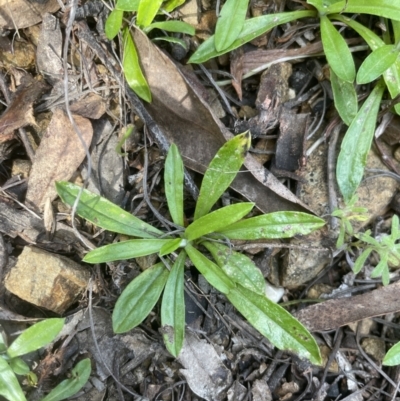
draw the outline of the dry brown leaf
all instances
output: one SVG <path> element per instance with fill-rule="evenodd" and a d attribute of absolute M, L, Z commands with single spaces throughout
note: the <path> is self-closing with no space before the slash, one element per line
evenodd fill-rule
<path fill-rule="evenodd" d="M 73 173 L 74 173 L 85 158 L 85 152 L 75 131 L 68 117 L 62 109 L 56 109 L 53 114 L 51 121 L 36 153 L 28 183 L 28 189 L 26 198 L 42 210 L 47 197 L 53 200 L 56 196 L 55 181 L 62 180 L 69 180 Z M 89 120 L 77 115 L 73 115 L 76 124 L 79 129 L 86 144 L 89 148 L 93 134 L 92 126 Z"/>
<path fill-rule="evenodd" d="M 203 173 L 217 151 L 232 135 L 220 121 L 211 111 L 208 105 L 199 94 L 201 89 L 194 87 L 195 80 L 190 81 L 167 56 L 163 53 L 139 30 L 134 30 L 133 35 L 138 51 L 142 67 L 152 91 L 153 100 L 151 104 L 146 104 L 147 110 L 166 135 L 169 141 L 177 144 L 183 157 L 186 166 L 198 172 Z M 231 187 L 256 204 L 263 212 L 269 212 L 281 210 L 300 210 L 307 207 L 267 170 L 248 154 L 245 165 L 253 173 L 245 172 L 240 172 Z"/>
<path fill-rule="evenodd" d="M 89 93 L 89 94 L 70 105 L 71 112 L 80 115 L 80 116 L 96 120 L 100 118 L 106 112 L 106 108 L 105 103 L 102 97 L 94 93 Z"/>
<path fill-rule="evenodd" d="M 48 85 L 41 79 L 33 79 L 29 76 L 26 76 L 14 96 L 9 106 L 0 118 L 0 143 L 12 139 L 14 135 L 14 131 L 28 125 L 37 125 L 33 116 L 33 103 L 48 89 Z"/>
<path fill-rule="evenodd" d="M 28 0 L 0 0 L 0 28 L 5 29 L 21 29 L 38 24 L 41 20 L 45 12 L 52 13 L 56 12 L 60 7 L 60 3 L 56 0 L 46 0 L 42 1 Z"/>

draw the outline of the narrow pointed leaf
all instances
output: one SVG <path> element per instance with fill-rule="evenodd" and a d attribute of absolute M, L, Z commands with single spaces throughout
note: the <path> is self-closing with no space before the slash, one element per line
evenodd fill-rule
<path fill-rule="evenodd" d="M 185 313 L 184 290 L 184 269 L 186 257 L 187 256 L 185 251 L 181 251 L 170 272 L 164 291 L 162 300 L 161 313 L 162 331 L 165 345 L 168 350 L 174 357 L 178 357 L 183 344 L 185 329 Z"/>
<path fill-rule="evenodd" d="M 236 204 L 227 206 L 210 213 L 196 220 L 187 227 L 185 231 L 185 238 L 190 241 L 194 240 L 213 232 L 219 231 L 229 225 L 241 219 L 249 213 L 254 208 L 254 203 L 246 202 Z"/>
<path fill-rule="evenodd" d="M 114 39 L 114 37 L 118 34 L 120 30 L 122 25 L 123 16 L 123 12 L 124 11 L 115 9 L 111 12 L 106 21 L 105 27 L 105 31 L 106 37 L 110 40 Z"/>
<path fill-rule="evenodd" d="M 152 98 L 150 89 L 146 80 L 143 74 L 139 61 L 137 52 L 136 47 L 133 40 L 128 28 L 125 28 L 124 33 L 124 40 L 123 63 L 123 68 L 126 80 L 130 88 L 140 97 L 147 102 L 151 102 Z"/>
<path fill-rule="evenodd" d="M 391 347 L 384 357 L 382 364 L 386 366 L 391 366 L 400 365 L 400 342 L 398 342 L 398 343 Z"/>
<path fill-rule="evenodd" d="M 338 185 L 346 203 L 350 200 L 356 191 L 362 179 L 368 153 L 370 149 L 375 130 L 377 116 L 384 90 L 384 85 L 381 80 L 375 87 L 360 109 L 347 131 L 342 141 L 341 148 L 338 158 L 336 172 Z"/>
<path fill-rule="evenodd" d="M 220 12 L 220 15 L 217 21 L 215 35 L 215 47 L 217 51 L 222 51 L 229 47 L 237 38 L 241 32 L 245 21 L 248 5 L 248 0 L 227 0 L 224 4 Z"/>
<path fill-rule="evenodd" d="M 173 20 L 169 21 L 155 22 L 147 26 L 143 31 L 147 34 L 152 30 L 155 29 L 160 29 L 169 32 L 173 32 L 187 34 L 193 36 L 195 33 L 195 28 L 191 25 L 187 23 L 180 21 L 171 21 Z"/>
<path fill-rule="evenodd" d="M 137 16 L 137 20 L 136 21 L 138 26 L 142 28 L 146 27 L 150 25 L 160 8 L 163 0 L 141 0 L 139 4 Z"/>
<path fill-rule="evenodd" d="M 15 374 L 20 375 L 26 375 L 30 372 L 30 368 L 27 364 L 27 363 L 23 361 L 20 357 L 16 357 L 9 360 L 9 364 Z"/>
<path fill-rule="evenodd" d="M 15 339 L 8 349 L 7 354 L 12 358 L 26 354 L 39 349 L 53 341 L 61 330 L 63 328 L 65 319 L 59 318 L 53 318 L 51 319 L 47 319 L 35 324 L 27 329 Z"/>
<path fill-rule="evenodd" d="M 398 1 L 388 0 L 347 0 L 346 6 L 343 12 L 350 13 L 357 13 L 369 14 L 399 21 L 400 19 L 400 7 Z"/>
<path fill-rule="evenodd" d="M 335 107 L 344 123 L 349 126 L 355 117 L 358 111 L 358 103 L 357 94 L 355 90 L 354 84 L 341 80 L 331 69 L 330 76 L 331 82 L 334 99 Z"/>
<path fill-rule="evenodd" d="M 214 263 L 205 256 L 190 244 L 189 244 L 184 248 L 190 259 L 196 268 L 212 286 L 222 293 L 225 294 L 229 293 L 231 289 L 235 287 L 235 283 Z"/>
<path fill-rule="evenodd" d="M 225 245 L 216 242 L 205 241 L 202 244 L 211 254 L 218 265 L 233 282 L 240 284 L 250 290 L 265 296 L 266 282 L 259 268 L 255 266 L 251 259 L 241 253 L 234 251 Z"/>
<path fill-rule="evenodd" d="M 153 238 L 163 234 L 163 232 L 155 228 L 122 209 L 106 199 L 96 194 L 83 189 L 77 208 L 77 214 L 81 217 L 104 229 L 114 232 L 131 236 L 146 238 Z M 60 181 L 56 183 L 56 187 L 58 194 L 64 203 L 72 207 L 81 188 L 77 185 L 67 182 Z"/>
<path fill-rule="evenodd" d="M 186 245 L 187 241 L 181 238 L 174 238 L 176 239 L 171 239 L 166 241 L 165 243 L 161 248 L 159 253 L 161 257 L 169 254 L 173 252 L 180 247 Z"/>
<path fill-rule="evenodd" d="M 353 267 L 353 270 L 355 274 L 359 273 L 364 265 L 365 262 L 369 256 L 373 249 L 371 248 L 366 248 L 362 253 L 357 259 Z"/>
<path fill-rule="evenodd" d="M 234 288 L 226 295 L 229 300 L 248 321 L 252 325 L 274 345 L 279 349 L 292 351 L 302 358 L 308 358 L 313 364 L 321 365 L 321 358 L 318 345 L 313 337 L 305 327 L 287 311 L 277 304 L 269 300 L 264 296 L 255 293 L 239 285 Z"/>
<path fill-rule="evenodd" d="M 71 370 L 71 378 L 67 379 L 63 381 L 59 384 L 45 397 L 40 401 L 60 401 L 68 398 L 74 395 L 85 385 L 88 380 L 90 376 L 91 370 L 91 363 L 89 358 L 86 358 L 77 363 L 75 367 Z"/>
<path fill-rule="evenodd" d="M 185 0 L 167 0 L 163 5 L 163 7 L 162 7 L 165 11 L 170 12 L 174 10 L 176 8 L 183 4 L 184 4 Z"/>
<path fill-rule="evenodd" d="M 243 164 L 246 153 L 250 146 L 250 141 L 251 137 L 249 132 L 244 133 L 236 136 L 224 144 L 218 151 L 209 165 L 205 173 L 200 190 L 199 198 L 198 198 L 194 215 L 194 220 L 206 215 L 232 182 Z"/>
<path fill-rule="evenodd" d="M 215 35 L 212 36 L 200 45 L 194 54 L 190 58 L 188 62 L 191 63 L 202 63 L 214 57 L 216 57 L 229 52 L 247 43 L 277 26 L 297 19 L 316 16 L 316 12 L 311 10 L 306 10 L 304 11 L 298 11 L 264 15 L 259 17 L 251 18 L 245 21 L 241 32 L 235 41 L 229 47 L 222 51 L 217 51 L 215 47 Z"/>
<path fill-rule="evenodd" d="M 127 286 L 118 299 L 113 312 L 112 319 L 114 332 L 119 333 L 124 333 L 139 325 L 149 314 L 155 305 L 159 298 L 167 280 L 169 272 L 162 263 L 159 263 L 146 270 L 137 277 Z"/>
<path fill-rule="evenodd" d="M 289 212 L 277 212 L 266 214 L 240 221 L 229 226 L 218 232 L 231 239 L 237 239 L 248 240 L 281 238 L 289 238 L 300 234 L 305 235 L 325 225 L 325 221 L 319 218 L 309 214 L 300 212 Z"/>
<path fill-rule="evenodd" d="M 167 200 L 169 212 L 174 223 L 180 226 L 184 226 L 183 197 L 184 168 L 182 159 L 176 145 L 172 144 L 170 147 L 165 163 L 164 172 L 165 192 Z"/>
<path fill-rule="evenodd" d="M 359 69 L 357 75 L 357 84 L 365 84 L 373 81 L 383 74 L 386 70 L 392 66 L 396 60 L 399 54 L 394 45 L 385 45 L 380 47 L 375 50 L 364 60 Z"/>
<path fill-rule="evenodd" d="M 116 4 L 116 9 L 126 11 L 137 11 L 139 7 L 139 4 L 141 0 L 118 0 Z"/>
<path fill-rule="evenodd" d="M 355 79 L 356 73 L 354 62 L 352 55 L 345 40 L 337 30 L 327 16 L 321 16 L 321 37 L 325 54 L 331 68 L 339 78 L 340 78 L 344 81 L 352 83 Z"/>
<path fill-rule="evenodd" d="M 143 256 L 152 255 L 150 254 L 158 253 L 162 247 L 164 245 L 170 241 L 169 239 L 135 239 L 131 240 L 125 241 L 115 243 L 98 248 L 87 253 L 83 260 L 85 263 L 102 263 L 120 260 L 125 260 Z"/>
<path fill-rule="evenodd" d="M 320 15 L 324 15 L 341 12 L 345 7 L 346 1 L 347 0 L 307 0 L 307 3 L 316 7 L 320 14 Z"/>
<path fill-rule="evenodd" d="M 5 358 L 0 357 L 0 395 L 10 401 L 26 401 L 25 396 L 15 375 L 8 363 L 3 359 Z"/>

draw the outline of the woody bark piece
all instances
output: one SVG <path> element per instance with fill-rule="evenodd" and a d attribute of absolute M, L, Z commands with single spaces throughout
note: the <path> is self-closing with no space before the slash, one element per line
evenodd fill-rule
<path fill-rule="evenodd" d="M 395 283 L 358 296 L 334 299 L 307 307 L 295 313 L 294 316 L 298 319 L 311 331 L 317 331 L 334 330 L 342 326 L 364 319 L 396 312 L 400 311 L 400 299 L 399 295 L 400 287 L 400 282 Z"/>
<path fill-rule="evenodd" d="M 54 200 L 57 195 L 55 187 L 55 181 L 62 180 L 69 180 L 82 162 L 86 155 L 78 136 L 68 117 L 62 109 L 56 109 L 53 114 L 51 121 L 42 139 L 39 147 L 36 153 L 28 183 L 28 189 L 26 199 L 30 201 L 42 210 L 44 206 L 46 199 Z M 89 147 L 92 139 L 93 131 L 92 126 L 89 120 L 77 115 L 73 115 L 74 121 L 82 136 L 85 143 Z"/>
<path fill-rule="evenodd" d="M 78 298 L 87 286 L 90 276 L 90 272 L 82 266 L 65 257 L 49 253 L 40 249 L 26 246 L 18 259 L 17 264 L 9 273 L 5 279 L 5 286 L 7 290 L 22 299 L 33 304 L 47 309 L 60 314 L 64 313 Z"/>

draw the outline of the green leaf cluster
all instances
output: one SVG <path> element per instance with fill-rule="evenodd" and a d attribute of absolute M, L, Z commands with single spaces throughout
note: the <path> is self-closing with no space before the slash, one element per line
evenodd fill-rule
<path fill-rule="evenodd" d="M 20 385 L 16 375 L 24 375 L 28 377 L 29 381 L 34 383 L 38 380 L 35 375 L 21 357 L 22 356 L 39 349 L 52 342 L 60 332 L 64 325 L 64 319 L 58 318 L 51 318 L 32 325 L 21 334 L 8 346 L 5 338 L 0 333 L 0 395 L 10 401 L 26 401 L 25 395 Z M 57 401 L 66 399 L 74 395 L 82 388 L 89 378 L 91 370 L 90 359 L 84 359 L 78 363 L 72 371 L 72 377 L 63 381 L 52 390 L 42 401 Z"/>
<path fill-rule="evenodd" d="M 123 33 L 123 68 L 126 80 L 131 89 L 141 98 L 149 103 L 152 100 L 151 91 L 141 68 L 136 47 L 130 32 L 129 26 L 124 26 L 124 12 L 136 13 L 136 26 L 141 29 L 147 34 L 154 29 L 163 30 L 169 32 L 194 35 L 195 31 L 191 25 L 180 21 L 159 21 L 153 22 L 157 15 L 162 9 L 169 12 L 184 3 L 184 0 L 171 0 L 167 1 L 159 0 L 117 0 L 115 9 L 110 14 L 106 21 L 105 28 L 106 37 L 110 40 L 114 39 L 121 30 Z M 176 43 L 186 48 L 186 43 L 180 39 L 172 36 L 155 38 L 152 40 L 164 40 Z"/>
<path fill-rule="evenodd" d="M 241 167 L 250 144 L 250 134 L 244 133 L 233 138 L 222 146 L 211 162 L 204 176 L 195 209 L 193 221 L 185 227 L 183 193 L 184 171 L 183 162 L 177 147 L 172 143 L 166 159 L 164 173 L 165 194 L 171 217 L 178 230 L 164 233 L 132 216 L 128 217 L 126 212 L 99 196 L 84 190 L 77 207 L 77 214 L 101 227 L 123 234 L 132 235 L 136 238 L 107 245 L 91 251 L 85 256 L 84 261 L 91 263 L 98 263 L 132 258 L 157 253 L 162 261 L 144 271 L 127 286 L 117 301 L 112 318 L 114 331 L 118 333 L 126 332 L 140 324 L 147 317 L 161 296 L 161 319 L 163 336 L 166 347 L 172 355 L 178 356 L 183 344 L 185 327 L 184 278 L 185 262 L 190 261 L 212 286 L 224 294 L 253 326 L 279 348 L 293 351 L 317 364 L 321 361 L 318 347 L 312 335 L 293 317 L 284 309 L 270 301 L 265 295 L 266 283 L 261 273 L 248 256 L 234 251 L 230 241 L 234 239 L 254 240 L 276 238 L 286 238 L 308 233 L 323 226 L 324 220 L 308 214 L 297 212 L 279 212 L 243 219 L 253 209 L 254 204 L 249 202 L 237 203 L 213 210 L 217 201 L 232 182 Z M 70 205 L 74 203 L 80 188 L 72 183 L 57 182 L 57 191 L 64 202 Z M 212 257 L 205 256 L 207 250 Z"/>

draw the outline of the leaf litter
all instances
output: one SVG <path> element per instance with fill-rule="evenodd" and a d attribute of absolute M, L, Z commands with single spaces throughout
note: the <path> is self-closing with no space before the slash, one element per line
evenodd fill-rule
<path fill-rule="evenodd" d="M 276 37 L 276 48 L 254 47 L 271 41 L 270 34 L 262 36 L 254 45 L 241 47 L 231 61 L 215 60 L 207 65 L 214 81 L 223 68 L 233 75 L 232 89 L 223 89 L 226 99 L 220 98 L 226 115 L 220 120 L 211 106 L 210 93 L 205 87 L 213 84 L 205 75 L 173 60 L 168 54 L 168 45 L 159 47 L 138 29 L 132 31 L 141 66 L 152 91 L 153 102 L 140 104 L 123 84 L 119 66 L 113 55 L 96 46 L 99 42 L 83 18 L 76 26 L 80 33 L 69 48 L 70 104 L 51 102 L 48 91 L 62 99 L 64 89 L 61 43 L 51 50 L 52 39 L 61 37 L 66 15 L 54 14 L 60 5 L 50 0 L 30 13 L 14 7 L 1 13 L 0 26 L 4 29 L 31 27 L 41 21 L 44 28 L 38 36 L 37 67 L 47 82 L 29 68 L 22 74 L 2 61 L 3 82 L 16 93 L 8 99 L 4 88 L 0 120 L 0 143 L 16 145 L 18 155 L 29 154 L 19 129 L 25 127 L 35 155 L 28 180 L 11 175 L 11 166 L 16 155 L 0 147 L 0 162 L 4 170 L 0 184 L 0 224 L 3 277 L 8 278 L 28 245 L 43 249 L 42 254 L 52 253 L 49 260 L 66 258 L 84 269 L 82 260 L 88 248 L 118 240 L 106 231 L 99 231 L 90 223 L 70 218 L 70 211 L 57 201 L 53 182 L 60 180 L 91 181 L 89 187 L 150 224 L 157 224 L 157 217 L 150 209 L 142 185 L 149 185 L 151 203 L 162 213 L 167 213 L 160 178 L 165 144 L 176 143 L 196 183 L 216 152 L 240 125 L 252 129 L 254 154 L 246 156 L 245 170 L 238 175 L 224 201 L 234 199 L 253 201 L 262 212 L 287 210 L 312 211 L 321 217 L 329 213 L 329 187 L 335 185 L 326 175 L 328 155 L 339 151 L 325 140 L 334 117 L 324 113 L 327 108 L 333 110 L 330 96 L 311 74 L 316 66 L 304 60 L 321 54 L 321 42 L 309 35 L 298 36 L 285 27 L 302 48 L 283 47 L 286 36 Z M 65 355 L 75 360 L 80 353 L 89 352 L 96 366 L 93 376 L 98 383 L 85 389 L 87 397 L 106 395 L 110 400 L 122 391 L 133 399 L 156 399 L 173 392 L 190 398 L 241 400 L 248 395 L 255 400 L 302 398 L 335 399 L 338 395 L 359 397 L 358 387 L 352 387 L 350 375 L 341 386 L 337 380 L 324 380 L 322 367 L 301 365 L 294 355 L 286 354 L 290 364 L 226 302 L 225 298 L 187 270 L 185 302 L 192 305 L 185 346 L 178 360 L 173 359 L 163 347 L 158 309 L 141 326 L 127 334 L 113 334 L 110 313 L 120 291 L 150 263 L 144 257 L 133 260 L 112 262 L 93 271 L 88 299 L 83 295 L 66 313 L 75 325 L 47 355 L 59 354 L 63 370 L 41 366 L 42 376 L 38 389 L 28 389 L 32 397 L 45 394 L 72 365 Z M 283 301 L 303 303 L 303 309 L 291 308 L 300 321 L 334 352 L 342 369 L 355 369 L 355 358 L 363 365 L 365 384 L 368 391 L 368 361 L 359 340 L 361 323 L 370 321 L 370 327 L 363 335 L 373 337 L 378 348 L 385 344 L 375 338 L 385 335 L 393 340 L 399 310 L 397 282 L 381 288 L 375 280 L 357 281 L 349 268 L 353 255 L 348 253 L 345 258 L 332 254 L 338 231 L 324 229 L 315 235 L 290 241 L 235 245 L 248 247 L 247 252 L 270 282 L 286 289 Z M 376 155 L 370 155 L 366 165 L 380 177 L 365 180 L 359 190 L 359 204 L 369 207 L 370 218 L 356 228 L 375 221 L 377 231 L 384 235 L 390 225 L 389 205 L 398 185 Z M 35 308 L 2 288 L 0 310 L 2 320 L 20 322 L 45 316 Z M 275 81 L 264 86 L 256 74 L 277 58 L 290 59 L 293 70 L 289 75 L 278 72 Z M 396 167 L 400 164 L 389 148 L 399 144 L 384 136 L 376 139 L 378 148 L 384 151 L 384 160 Z M 124 157 L 114 150 L 126 121 L 134 125 L 138 134 L 122 143 Z M 202 21 L 203 36 L 214 30 L 215 12 L 204 4 L 209 16 Z M 56 277 L 53 289 L 76 296 L 78 291 Z M 389 377 L 375 363 L 375 377 L 381 376 L 379 385 L 398 381 L 395 376 Z M 50 233 L 44 216 L 46 200 L 56 229 Z M 89 169 L 77 130 L 90 150 L 93 166 Z M 336 349 L 333 335 L 322 332 L 327 330 L 343 330 L 344 336 Z M 257 115 L 249 120 L 238 118 L 247 104 Z M 47 127 L 37 125 L 45 111 L 52 114 Z M 293 77 L 300 76 L 301 67 L 308 71 L 298 87 Z M 150 141 L 149 154 L 143 149 L 142 131 Z M 270 143 L 277 150 L 273 160 L 266 156 Z M 331 300 L 306 307 L 311 298 Z M 93 299 L 99 306 L 81 313 Z M 380 352 L 365 348 L 373 358 L 379 358 Z M 280 100 L 278 90 L 286 86 L 286 96 Z M 83 245 L 76 235 L 76 230 L 86 238 Z M 314 377 L 312 386 L 306 372 L 311 370 Z M 312 152 L 306 153 L 319 140 L 321 144 Z M 23 273 L 28 282 L 33 278 L 30 273 Z M 321 139 L 306 136 L 314 131 Z M 262 75 L 271 77 L 272 68 Z M 84 51 L 73 50 L 84 44 Z M 144 171 L 146 156 L 149 168 Z"/>

